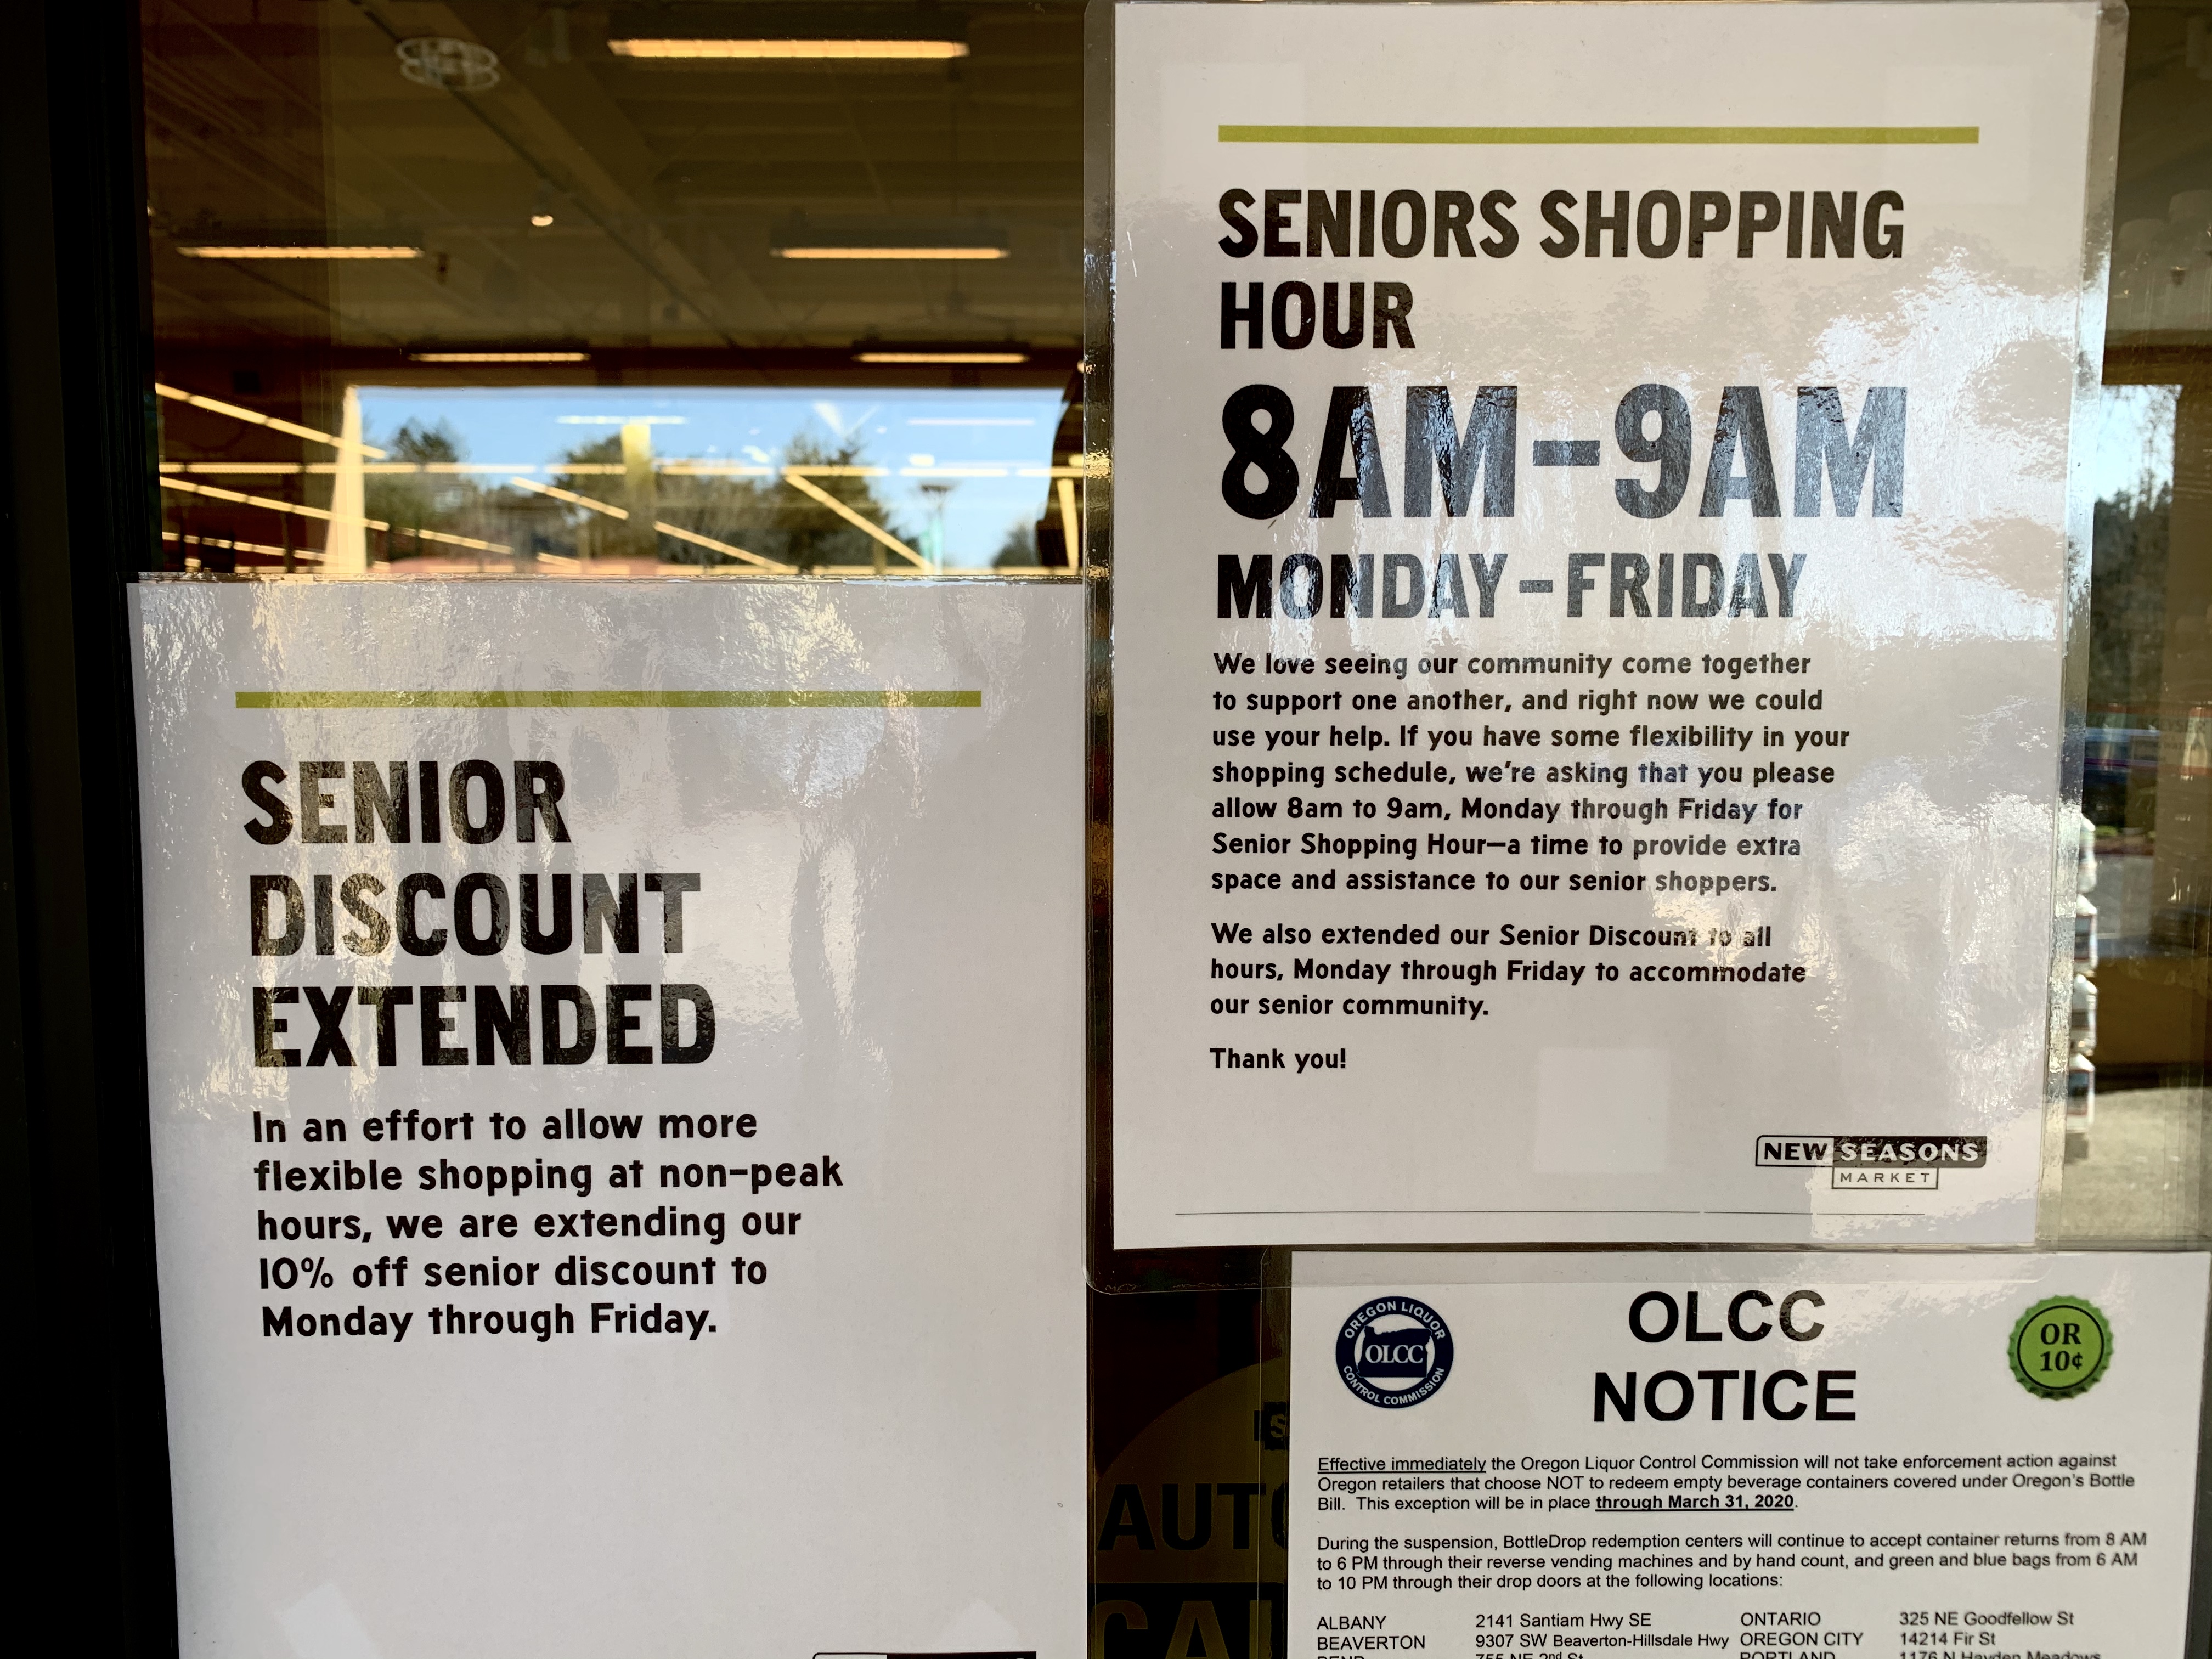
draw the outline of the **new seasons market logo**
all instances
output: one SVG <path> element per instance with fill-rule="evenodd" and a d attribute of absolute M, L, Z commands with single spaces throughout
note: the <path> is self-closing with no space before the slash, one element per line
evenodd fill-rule
<path fill-rule="evenodd" d="M 1336 1346 L 1337 1371 L 1349 1390 L 1366 1403 L 1388 1409 L 1417 1405 L 1438 1391 L 1449 1372 L 1454 1347 L 1449 1328 L 1439 1314 L 1426 1304 L 1407 1297 L 1383 1297 L 1370 1301 L 1354 1311 L 1340 1328 Z"/>
<path fill-rule="evenodd" d="M 1767 1135 L 1756 1137 L 1754 1161 L 1759 1168 L 1830 1169 L 1832 1189 L 1883 1188 L 1929 1190 L 1937 1188 L 1943 1170 L 1978 1170 L 1986 1166 L 1988 1143 L 1986 1136 L 1947 1135 Z"/>

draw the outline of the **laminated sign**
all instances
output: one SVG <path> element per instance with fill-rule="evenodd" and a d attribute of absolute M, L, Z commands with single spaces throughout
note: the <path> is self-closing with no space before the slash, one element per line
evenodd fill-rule
<path fill-rule="evenodd" d="M 1899 1654 L 1960 1650 L 2008 1659 L 2181 1655 L 2185 1650 L 2208 1258 L 2194 1254 L 1640 1253 L 1499 1255 L 1379 1253 L 1299 1255 L 1293 1284 L 1287 1659 L 1398 1654 L 1620 1650 Z"/>
<path fill-rule="evenodd" d="M 183 1644 L 187 1654 L 354 1659 L 418 1654 L 1080 1652 L 1085 1557 L 1080 1192 L 1081 954 L 1079 596 L 1067 586 L 435 582 L 142 584 L 137 590 L 153 1164 Z"/>
<path fill-rule="evenodd" d="M 2069 559 L 2087 556 L 2069 474 L 2102 323 L 2101 202 L 2109 198 L 2113 36 L 2092 5 L 1116 7 L 1112 112 L 1114 1218 L 1118 1245 L 1547 1240 L 2025 1240 L 2053 1118 L 2057 919 L 2071 915 L 2074 812 L 2062 789 Z"/>

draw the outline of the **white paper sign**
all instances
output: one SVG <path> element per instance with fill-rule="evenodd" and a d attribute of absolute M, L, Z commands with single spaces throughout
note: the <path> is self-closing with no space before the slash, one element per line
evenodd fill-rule
<path fill-rule="evenodd" d="M 853 1650 L 1081 1653 L 1084 1549 L 1081 1175 L 1080 596 L 1068 587 L 448 581 L 141 586 L 133 598 L 139 642 L 154 1168 L 184 1650 L 317 1659 Z"/>
<path fill-rule="evenodd" d="M 2088 4 L 1792 6 L 1160 5 L 1117 7 L 1114 161 L 1114 1134 L 1117 1244 L 1608 1239 L 1769 1242 L 2031 1238 L 2049 1072 L 2069 445 L 2079 341 L 2100 325 L 2082 294 L 2097 15 Z"/>
<path fill-rule="evenodd" d="M 2183 1255 L 1301 1255 L 1294 1277 L 1288 1659 L 1413 1651 L 1730 1650 L 2179 1658 L 2185 1647 L 2208 1258 Z"/>

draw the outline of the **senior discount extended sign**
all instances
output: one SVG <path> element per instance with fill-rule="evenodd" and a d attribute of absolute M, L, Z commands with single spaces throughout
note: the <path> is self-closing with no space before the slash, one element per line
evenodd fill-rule
<path fill-rule="evenodd" d="M 1114 143 L 1115 1224 L 1121 1245 L 1515 1239 L 2002 1239 L 2030 1237 L 2047 1097 L 2058 836 L 2070 441 L 2080 342 L 2100 325 L 2083 285 L 2101 27 L 2091 6 L 1216 8 L 1164 4 L 1117 9 Z"/>
<path fill-rule="evenodd" d="M 143 780 L 152 1161 L 181 1627 L 190 1655 L 575 1656 L 623 1652 L 1079 1651 L 1081 1640 L 1080 880 L 1063 850 L 1078 837 L 1080 604 L 1067 586 L 531 580 L 142 583 L 132 592 Z"/>

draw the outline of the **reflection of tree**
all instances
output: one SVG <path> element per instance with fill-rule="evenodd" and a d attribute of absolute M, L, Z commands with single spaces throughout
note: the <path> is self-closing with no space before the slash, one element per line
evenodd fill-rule
<path fill-rule="evenodd" d="M 742 533 L 728 538 L 760 553 L 807 569 L 827 564 L 868 564 L 874 561 L 878 543 L 826 507 L 778 479 L 769 485 L 766 515 Z M 890 509 L 876 495 L 873 480 L 862 476 L 811 476 L 809 482 L 854 512 L 903 539 L 908 538 L 890 520 Z M 868 465 L 864 444 L 850 438 L 833 447 L 805 434 L 793 439 L 783 459 L 788 466 L 848 468 Z"/>
<path fill-rule="evenodd" d="M 623 506 L 625 491 L 621 471 L 623 459 L 619 433 L 574 447 L 562 459 L 562 468 L 589 467 L 590 471 L 560 471 L 550 481 L 556 488 L 614 506 Z M 616 539 L 623 522 L 586 508 L 561 503 L 559 513 L 577 555 L 591 556 L 620 551 Z"/>
<path fill-rule="evenodd" d="M 552 480 L 558 487 L 597 499 L 612 501 L 619 493 L 623 456 L 618 433 L 572 448 L 562 459 L 563 469 L 586 465 L 592 470 L 588 472 L 561 471 Z M 618 470 L 611 475 L 600 470 L 608 465 Z"/>
<path fill-rule="evenodd" d="M 524 548 L 552 544 L 546 530 L 561 525 L 558 517 L 542 509 L 553 504 L 515 489 L 463 473 L 429 471 L 431 466 L 458 464 L 467 458 L 465 445 L 444 421 L 427 425 L 409 420 L 379 444 L 389 453 L 387 463 L 370 462 L 363 481 L 365 516 L 389 526 L 374 546 L 377 556 L 398 562 L 420 556 L 470 562 L 483 550 L 426 538 L 420 532 L 428 531 Z M 380 465 L 398 463 L 422 470 L 392 472 L 374 470 Z"/>
<path fill-rule="evenodd" d="M 1036 527 L 1025 520 L 1018 520 L 1007 528 L 1002 544 L 993 561 L 994 568 L 1033 568 L 1039 565 Z"/>
<path fill-rule="evenodd" d="M 390 524 L 388 544 L 395 553 L 408 551 L 406 532 L 425 528 L 453 532 L 460 518 L 473 517 L 478 489 L 465 475 L 370 471 L 362 479 L 366 517 Z M 463 446 L 446 422 L 422 426 L 410 420 L 380 446 L 388 451 L 391 461 L 416 465 L 457 462 L 465 458 Z"/>
<path fill-rule="evenodd" d="M 2162 486 L 2098 501 L 2094 508 L 2089 690 L 2089 707 L 2146 707 L 2155 702 L 2162 675 L 2163 620 L 2171 498 L 2171 487 Z"/>
<path fill-rule="evenodd" d="M 658 478 L 658 513 L 663 520 L 805 570 L 829 564 L 872 563 L 878 544 L 822 504 L 776 477 L 751 478 L 662 471 Z M 621 441 L 616 434 L 573 449 L 562 463 L 565 468 L 591 467 L 592 471 L 562 471 L 552 481 L 560 488 L 617 506 L 628 505 L 621 474 L 597 470 L 622 465 Z M 867 477 L 811 476 L 811 483 L 859 514 L 904 538 Z M 802 435 L 789 445 L 783 464 L 796 467 L 852 468 L 868 465 L 863 445 L 854 441 L 833 447 Z M 617 528 L 614 520 L 583 509 L 571 509 L 568 521 L 582 551 L 611 551 Z M 664 562 L 716 565 L 726 562 L 712 551 L 664 536 L 659 544 Z"/>
<path fill-rule="evenodd" d="M 2094 503 L 2087 716 L 2090 726 L 2115 728 L 2112 737 L 2093 737 L 2085 765 L 2083 809 L 2094 822 L 2108 829 L 2149 830 L 2156 820 L 2156 773 L 2150 764 L 2158 756 L 2158 737 L 2127 738 L 2122 732 L 2165 730 L 2160 702 L 2164 674 L 2165 612 L 2172 489 L 2147 483 L 2140 491 L 2121 493 Z"/>

